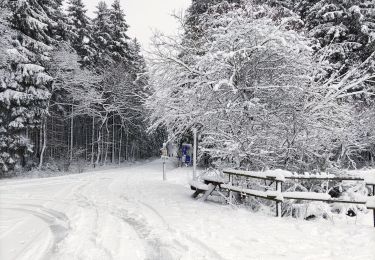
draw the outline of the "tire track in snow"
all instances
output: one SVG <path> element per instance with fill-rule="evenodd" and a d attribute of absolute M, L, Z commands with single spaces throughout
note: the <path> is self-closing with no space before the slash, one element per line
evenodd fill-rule
<path fill-rule="evenodd" d="M 141 219 L 130 216 L 128 212 L 124 209 L 119 209 L 121 210 L 116 210 L 112 212 L 113 215 L 119 218 L 125 222 L 132 227 L 139 237 L 145 242 L 146 248 L 146 260 L 160 260 L 158 259 L 167 260 L 173 260 L 181 257 L 177 257 L 170 252 L 171 249 L 179 250 L 176 246 L 165 244 L 157 237 L 152 237 L 152 229 L 143 221 Z"/>
<path fill-rule="evenodd" d="M 48 227 L 53 237 L 53 241 L 50 242 L 52 243 L 48 246 L 48 250 L 44 254 L 44 259 L 50 259 L 56 253 L 58 246 L 63 239 L 67 236 L 71 228 L 69 220 L 65 214 L 56 210 L 48 209 L 43 206 L 31 204 L 17 204 L 10 207 L 2 207 L 3 210 L 12 210 L 26 213 L 31 215 L 43 221 Z"/>
<path fill-rule="evenodd" d="M 91 230 L 91 236 L 90 240 L 98 247 L 96 248 L 100 250 L 106 255 L 107 259 L 113 259 L 113 255 L 112 254 L 99 240 L 99 221 L 100 215 L 98 209 L 97 203 L 91 200 L 85 195 L 83 193 L 89 186 L 94 184 L 96 183 L 91 183 L 88 181 L 83 184 L 77 187 L 74 192 L 74 197 L 76 202 L 78 202 L 78 206 L 84 209 L 84 211 L 89 210 L 93 212 L 94 222 L 93 226 Z"/>
<path fill-rule="evenodd" d="M 159 238 L 152 236 L 152 228 L 143 220 L 139 218 L 132 216 L 126 209 L 117 207 L 96 201 L 94 201 L 87 196 L 83 194 L 83 189 L 78 189 L 81 191 L 75 194 L 80 206 L 86 207 L 94 209 L 98 212 L 99 209 L 101 213 L 107 212 L 116 218 L 126 223 L 130 227 L 134 230 L 140 240 L 144 242 L 146 253 L 146 260 L 172 260 L 176 259 L 176 254 L 180 254 L 181 249 L 185 250 L 186 247 L 178 245 L 171 245 L 163 243 Z M 174 256 L 170 251 L 172 248 Z M 115 201 L 111 201 L 112 203 Z"/>
<path fill-rule="evenodd" d="M 205 252 L 210 255 L 212 259 L 225 260 L 224 258 L 202 241 L 184 232 L 176 230 L 170 227 L 170 226 L 164 217 L 151 205 L 140 200 L 135 198 L 130 202 L 129 198 L 124 194 L 119 197 L 125 200 L 136 205 L 142 205 L 154 214 L 157 218 L 161 220 L 162 223 L 169 233 L 174 234 L 174 235 L 179 234 L 191 243 Z M 126 184 L 127 188 L 126 190 L 136 190 L 137 197 L 145 198 L 146 197 L 144 192 L 142 192 L 142 188 L 135 189 L 134 184 L 140 186 L 140 179 L 134 179 L 134 177 L 139 175 L 131 175 L 130 172 L 127 176 L 125 184 Z M 183 244 L 175 238 L 174 243 L 185 249 L 183 250 L 187 252 L 189 247 Z M 133 180 L 133 186 L 129 185 L 132 178 Z M 136 168 L 142 168 L 142 166 Z"/>
<path fill-rule="evenodd" d="M 154 230 L 146 221 L 138 217 L 131 217 L 129 213 L 126 209 L 122 209 L 121 213 L 123 214 L 123 220 L 130 225 L 131 225 L 141 239 L 144 240 L 147 246 L 147 251 L 148 255 L 147 260 L 156 260 L 163 259 L 169 260 L 180 259 L 188 251 L 189 247 L 181 243 L 175 239 L 171 241 L 172 243 L 167 244 L 162 242 L 160 238 L 154 237 L 151 236 L 152 230 Z M 136 207 L 142 205 L 142 202 L 138 200 L 130 201 L 128 197 L 124 194 L 119 196 L 120 199 L 124 200 L 129 203 L 134 204 Z M 163 225 L 166 227 L 168 232 L 171 233 L 168 225 L 164 218 L 155 210 L 153 210 L 150 208 L 157 217 L 163 221 Z M 131 177 L 133 177 L 131 173 L 129 173 L 126 178 L 125 185 L 129 188 L 126 190 L 131 190 L 129 185 Z M 144 166 L 137 166 L 138 169 Z M 171 250 L 175 255 L 173 256 Z M 143 194 L 140 191 L 139 194 Z M 107 189 L 108 188 L 110 190 L 108 185 Z"/>
<path fill-rule="evenodd" d="M 180 231 L 178 231 L 170 227 L 170 226 L 166 220 L 154 207 L 149 204 L 136 199 L 131 200 L 123 194 L 120 198 L 130 203 L 141 206 L 141 205 L 146 208 L 161 221 L 162 225 L 166 228 L 167 231 L 175 237 L 176 234 L 179 234 L 202 251 L 207 252 L 207 254 L 211 256 L 210 259 L 226 260 L 213 249 L 200 240 Z M 184 252 L 186 254 L 190 247 L 175 238 L 172 241 L 175 247 L 181 248 Z M 140 190 L 137 195 L 144 195 Z M 159 258 L 162 259 L 164 258 Z"/>
<path fill-rule="evenodd" d="M 93 208 L 100 211 L 102 214 L 106 212 L 113 216 L 120 221 L 122 221 L 132 228 L 140 240 L 144 244 L 146 257 L 146 260 L 170 260 L 179 259 L 188 248 L 177 241 L 172 244 L 166 243 L 159 238 L 153 235 L 154 229 L 143 219 L 133 214 L 130 214 L 129 211 L 124 208 L 119 206 L 122 200 L 117 196 L 113 196 L 109 202 L 108 200 L 104 203 L 99 201 L 98 193 L 87 194 L 83 194 L 85 190 L 89 191 L 87 186 L 79 188 L 80 192 L 75 194 L 81 206 L 85 206 Z M 107 196 L 113 194 L 109 188 L 109 186 L 112 182 L 114 178 L 100 178 L 100 179 L 103 190 L 100 189 L 101 192 L 105 192 Z M 106 183 L 101 182 L 104 180 L 110 180 Z"/>
<path fill-rule="evenodd" d="M 195 238 L 188 234 L 184 232 L 178 231 L 170 227 L 170 226 L 165 219 L 155 208 L 148 204 L 143 202 L 139 202 L 143 205 L 151 210 L 155 215 L 159 217 L 162 222 L 170 232 L 172 232 L 176 234 L 180 234 L 184 237 L 191 242 L 195 244 L 206 251 L 216 259 L 225 260 L 225 258 L 224 258 L 218 254 L 215 250 L 211 248 L 199 239 Z"/>
<path fill-rule="evenodd" d="M 134 230 L 138 238 L 144 243 L 146 256 L 146 260 L 163 259 L 161 260 L 178 259 L 192 253 L 199 257 L 196 259 L 217 259 L 221 260 L 225 259 L 202 241 L 183 232 L 174 230 L 170 227 L 165 219 L 156 209 L 149 204 L 143 202 L 136 198 L 146 198 L 145 194 L 142 190 L 142 180 L 138 178 L 140 174 L 134 174 L 134 170 L 142 169 L 145 166 L 136 166 L 124 176 L 121 182 L 124 186 L 121 188 L 127 191 L 125 194 L 118 193 L 111 189 L 112 184 L 118 183 L 117 176 L 109 177 L 108 176 L 99 178 L 89 186 L 95 185 L 96 192 L 90 191 L 86 186 L 78 189 L 80 204 L 88 206 L 95 207 L 102 213 L 107 211 L 111 215 L 125 223 Z M 149 224 L 147 220 L 147 216 L 137 215 L 142 212 L 140 208 L 145 208 L 153 215 L 162 222 L 162 228 L 155 226 Z M 137 197 L 131 196 L 131 200 L 126 196 L 130 194 L 137 194 Z M 104 197 L 105 201 L 101 200 L 104 198 L 99 193 L 107 194 Z M 128 204 L 125 209 L 124 201 Z M 163 229 L 167 232 L 163 234 Z"/>

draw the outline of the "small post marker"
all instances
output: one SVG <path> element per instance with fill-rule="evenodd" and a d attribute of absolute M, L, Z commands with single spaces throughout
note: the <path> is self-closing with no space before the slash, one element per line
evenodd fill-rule
<path fill-rule="evenodd" d="M 163 181 L 166 181 L 167 180 L 166 175 L 166 171 L 165 167 L 167 156 L 162 156 L 163 164 Z"/>
<path fill-rule="evenodd" d="M 193 180 L 196 180 L 197 174 L 196 175 L 197 159 L 197 129 L 195 128 L 193 128 L 194 139 L 193 150 Z"/>
<path fill-rule="evenodd" d="M 168 152 L 166 147 L 166 143 L 164 143 L 163 146 L 162 150 L 161 148 L 162 155 L 161 155 L 163 167 L 163 181 L 166 181 L 167 179 L 166 175 L 166 171 L 165 167 L 166 161 L 168 158 L 167 154 Z"/>

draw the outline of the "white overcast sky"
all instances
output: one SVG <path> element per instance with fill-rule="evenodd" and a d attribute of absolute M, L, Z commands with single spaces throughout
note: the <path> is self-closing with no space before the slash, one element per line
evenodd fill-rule
<path fill-rule="evenodd" d="M 125 12 L 127 21 L 130 26 L 129 33 L 130 37 L 136 37 L 141 43 L 143 48 L 147 49 L 150 42 L 150 38 L 154 29 L 170 34 L 174 33 L 178 27 L 176 20 L 170 15 L 173 13 L 183 11 L 188 7 L 192 0 L 121 0 L 122 7 Z M 83 0 L 88 10 L 88 14 L 91 18 L 99 0 Z M 112 4 L 113 0 L 105 0 L 109 6 Z"/>

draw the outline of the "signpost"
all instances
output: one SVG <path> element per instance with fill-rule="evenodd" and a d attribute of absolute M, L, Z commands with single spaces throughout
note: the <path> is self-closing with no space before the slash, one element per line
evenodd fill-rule
<path fill-rule="evenodd" d="M 166 161 L 168 157 L 167 154 L 168 152 L 166 146 L 166 142 L 165 144 L 164 142 L 163 147 L 161 150 L 161 156 L 163 163 L 163 181 L 166 181 L 167 177 L 166 179 L 166 171 L 165 167 Z"/>
<path fill-rule="evenodd" d="M 166 175 L 166 171 L 165 167 L 166 161 L 168 157 L 169 156 L 162 156 L 163 164 L 163 181 L 166 181 L 167 179 Z"/>
<path fill-rule="evenodd" d="M 194 135 L 193 152 L 193 180 L 196 180 L 196 174 L 197 158 L 197 130 L 195 127 L 193 130 Z"/>

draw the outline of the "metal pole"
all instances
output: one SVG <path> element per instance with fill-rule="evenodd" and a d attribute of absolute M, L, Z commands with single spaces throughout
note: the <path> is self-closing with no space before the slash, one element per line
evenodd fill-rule
<path fill-rule="evenodd" d="M 373 209 L 373 214 L 374 228 L 375 226 L 375 209 Z M 372 196 L 375 196 L 375 185 L 371 186 L 373 187 Z"/>
<path fill-rule="evenodd" d="M 163 158 L 163 181 L 166 181 L 166 177 L 165 164 L 165 160 L 167 159 Z"/>
<path fill-rule="evenodd" d="M 196 180 L 196 174 L 197 158 L 197 129 L 195 128 L 193 129 L 194 137 L 193 154 L 193 180 Z"/>

